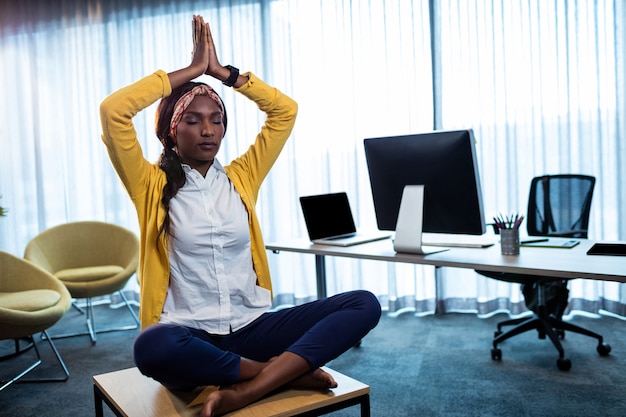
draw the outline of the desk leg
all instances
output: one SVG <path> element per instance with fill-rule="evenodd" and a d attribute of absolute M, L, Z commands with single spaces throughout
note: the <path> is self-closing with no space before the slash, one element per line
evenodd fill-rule
<path fill-rule="evenodd" d="M 318 299 L 322 299 L 327 297 L 326 276 L 325 260 L 325 256 L 316 254 L 315 257 L 316 279 L 317 283 L 317 295 Z"/>
<path fill-rule="evenodd" d="M 435 266 L 435 309 L 434 313 L 435 315 L 444 313 L 443 303 L 444 301 L 440 299 L 440 294 L 442 294 L 442 267 L 438 266 Z"/>

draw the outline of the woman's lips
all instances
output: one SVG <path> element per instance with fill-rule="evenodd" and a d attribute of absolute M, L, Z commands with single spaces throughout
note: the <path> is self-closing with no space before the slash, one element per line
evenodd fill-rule
<path fill-rule="evenodd" d="M 199 145 L 199 147 L 200 149 L 205 150 L 210 150 L 214 149 L 217 145 L 215 143 L 209 142 L 204 142 Z"/>

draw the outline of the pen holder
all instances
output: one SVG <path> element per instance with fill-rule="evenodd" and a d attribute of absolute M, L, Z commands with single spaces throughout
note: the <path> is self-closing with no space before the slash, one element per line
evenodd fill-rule
<path fill-rule="evenodd" d="M 500 231 L 501 255 L 519 255 L 520 251 L 519 230 L 517 229 L 501 229 Z"/>

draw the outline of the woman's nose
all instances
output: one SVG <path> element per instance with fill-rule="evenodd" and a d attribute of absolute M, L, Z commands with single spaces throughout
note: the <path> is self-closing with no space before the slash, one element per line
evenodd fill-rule
<path fill-rule="evenodd" d="M 201 135 L 206 137 L 213 136 L 214 134 L 214 132 L 212 124 L 209 122 L 204 122 L 202 125 Z"/>

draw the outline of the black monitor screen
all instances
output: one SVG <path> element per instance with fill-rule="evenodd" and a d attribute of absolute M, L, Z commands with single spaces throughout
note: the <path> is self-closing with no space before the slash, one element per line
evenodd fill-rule
<path fill-rule="evenodd" d="M 485 233 L 485 225 L 480 182 L 472 130 L 460 130 L 458 131 L 437 131 L 429 133 L 390 137 L 365 139 L 364 144 L 378 228 L 382 230 L 395 230 L 402 195 L 405 185 L 424 185 L 424 198 L 423 231 L 433 233 L 464 234 L 480 235 Z"/>

